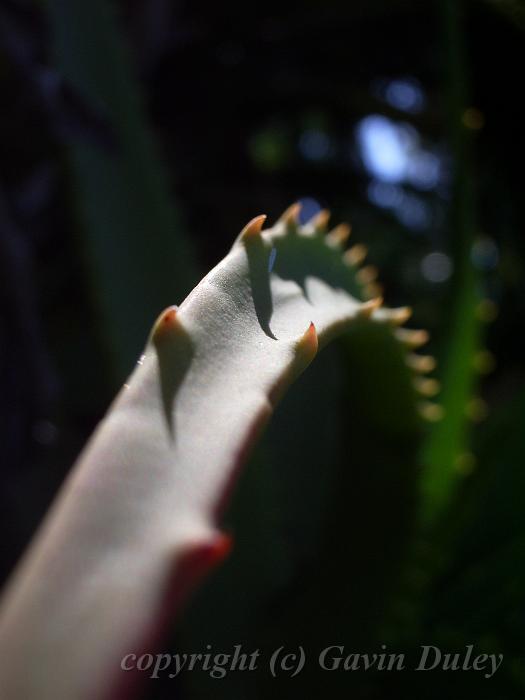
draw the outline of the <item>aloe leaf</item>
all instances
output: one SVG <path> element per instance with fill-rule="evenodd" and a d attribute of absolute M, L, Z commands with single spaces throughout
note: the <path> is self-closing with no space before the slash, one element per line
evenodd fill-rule
<path fill-rule="evenodd" d="M 228 255 L 194 289 L 179 308 L 170 307 L 157 319 L 139 363 L 81 456 L 29 552 L 13 578 L 6 595 L 0 627 L 0 677 L 9 698 L 113 698 L 133 676 L 120 672 L 120 660 L 127 654 L 147 649 L 199 579 L 227 554 L 230 540 L 217 529 L 220 517 L 238 471 L 285 389 L 311 362 L 319 348 L 331 338 L 365 322 L 391 333 L 407 317 L 405 311 L 380 308 L 380 300 L 362 302 L 352 255 L 342 256 L 340 233 L 324 235 L 325 218 L 318 217 L 301 228 L 297 223 L 298 208 L 294 205 L 271 230 L 261 231 L 265 217 L 256 217 L 245 227 Z M 416 366 L 425 360 L 407 354 L 408 363 Z M 402 336 L 403 354 L 408 337 Z M 27 658 L 33 659 L 28 673 Z M 408 381 L 413 372 L 406 368 Z"/>

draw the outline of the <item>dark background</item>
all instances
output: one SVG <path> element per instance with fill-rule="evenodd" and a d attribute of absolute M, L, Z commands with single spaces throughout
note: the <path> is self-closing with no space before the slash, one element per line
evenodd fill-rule
<path fill-rule="evenodd" d="M 416 323 L 431 330 L 445 385 L 456 382 L 446 358 L 467 352 L 456 331 L 471 318 L 458 301 L 469 284 L 479 299 L 490 299 L 487 320 L 472 342 L 493 371 L 468 383 L 470 414 L 485 421 L 467 425 L 460 441 L 467 480 L 462 484 L 453 549 L 432 585 L 449 601 L 443 609 L 424 602 L 416 613 L 429 641 L 421 642 L 421 627 L 405 645 L 410 649 L 442 639 L 461 648 L 473 642 L 505 655 L 504 665 L 490 682 L 465 674 L 446 694 L 477 692 L 477 697 L 510 698 L 523 694 L 525 524 L 522 516 L 524 385 L 522 324 L 524 315 L 523 76 L 525 9 L 520 1 L 506 0 L 421 3 L 409 0 L 243 4 L 154 0 L 117 3 L 114 17 L 99 0 L 80 9 L 65 2 L 42 2 L 4 1 L 0 9 L 0 304 L 1 563 L 3 579 L 10 573 L 72 462 L 139 354 L 151 320 L 166 305 L 180 302 L 202 275 L 224 255 L 242 226 L 256 214 L 267 213 L 271 223 L 292 201 L 303 200 L 305 218 L 324 206 L 332 209 L 333 221 L 350 220 L 356 240 L 368 244 L 370 262 L 379 267 L 387 304 L 412 304 Z M 397 678 L 352 680 L 354 697 L 435 697 L 444 692 L 451 674 L 433 674 L 433 689 Z M 177 684 L 160 688 L 151 687 L 152 697 L 171 697 Z M 350 680 L 340 677 L 332 693 L 346 692 Z"/>

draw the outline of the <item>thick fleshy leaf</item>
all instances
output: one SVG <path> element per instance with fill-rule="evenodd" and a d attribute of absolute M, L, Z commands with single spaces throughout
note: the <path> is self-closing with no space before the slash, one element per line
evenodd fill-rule
<path fill-rule="evenodd" d="M 340 245 L 325 237 L 317 219 L 300 228 L 296 223 L 297 209 L 292 209 L 271 229 L 262 232 L 264 217 L 257 217 L 247 225 L 224 260 L 209 273 L 178 308 L 170 306 L 156 322 L 143 356 L 80 458 L 31 549 L 12 580 L 4 604 L 0 632 L 0 676 L 8 698 L 81 699 L 115 697 L 132 678 L 119 669 L 124 655 L 147 649 L 196 582 L 228 553 L 229 540 L 216 528 L 235 477 L 285 389 L 313 360 L 319 345 L 357 325 L 382 326 L 399 348 L 394 329 L 407 316 L 404 311 L 379 308 L 380 300 L 361 302 L 355 267 L 342 259 Z"/>

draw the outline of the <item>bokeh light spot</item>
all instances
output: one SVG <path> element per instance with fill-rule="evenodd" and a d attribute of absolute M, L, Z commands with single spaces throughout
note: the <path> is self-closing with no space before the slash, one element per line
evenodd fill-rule
<path fill-rule="evenodd" d="M 421 271 L 424 278 L 433 283 L 442 283 L 449 279 L 453 270 L 453 263 L 449 256 L 441 252 L 432 252 L 424 257 L 421 264 Z"/>

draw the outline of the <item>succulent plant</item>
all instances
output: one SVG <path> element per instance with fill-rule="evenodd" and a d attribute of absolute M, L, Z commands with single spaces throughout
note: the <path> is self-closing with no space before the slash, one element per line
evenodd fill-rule
<path fill-rule="evenodd" d="M 9 699 L 51 698 L 55 699 L 113 698 L 130 684 L 130 675 L 120 671 L 120 659 L 132 649 L 148 649 L 200 579 L 227 555 L 232 541 L 220 531 L 221 516 L 239 470 L 289 384 L 311 363 L 320 348 L 334 337 L 348 335 L 350 346 L 376 329 L 406 362 L 396 381 L 413 400 L 414 421 L 421 396 L 435 392 L 435 383 L 419 375 L 433 370 L 433 358 L 412 353 L 428 339 L 425 332 L 401 328 L 411 313 L 408 308 L 386 309 L 379 298 L 367 299 L 375 271 L 360 267 L 365 250 L 359 245 L 342 252 L 351 229 L 343 223 L 327 233 L 328 213 L 323 211 L 304 225 L 298 224 L 299 205 L 292 205 L 272 228 L 263 229 L 265 216 L 254 217 L 241 232 L 229 253 L 195 288 L 179 307 L 171 306 L 159 316 L 137 366 L 82 453 L 30 549 L 12 579 L 4 600 L 0 628 L 0 687 Z M 439 418 L 439 407 L 423 402 L 419 410 L 429 419 Z M 33 660 L 27 673 L 26 658 Z"/>

